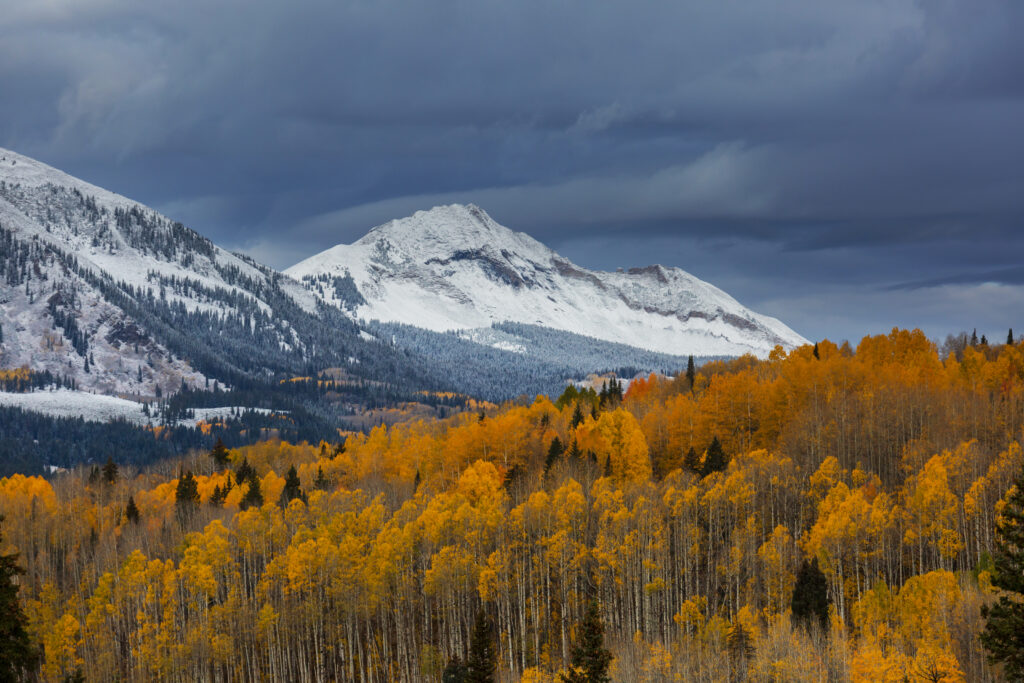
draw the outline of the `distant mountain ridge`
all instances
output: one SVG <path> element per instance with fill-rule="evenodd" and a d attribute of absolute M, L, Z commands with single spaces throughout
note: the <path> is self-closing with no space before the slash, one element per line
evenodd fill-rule
<path fill-rule="evenodd" d="M 578 267 L 529 236 L 503 228 L 475 206 L 440 207 L 376 227 L 354 245 L 337 246 L 282 273 L 220 247 L 185 226 L 137 202 L 95 186 L 25 156 L 0 148 L 0 369 L 22 367 L 49 372 L 67 386 L 108 395 L 148 400 L 190 388 L 228 387 L 246 392 L 253 406 L 271 407 L 266 397 L 282 379 L 341 368 L 352 393 L 335 398 L 342 411 L 423 391 L 456 391 L 496 401 L 524 394 L 560 392 L 566 381 L 605 371 L 674 372 L 685 366 L 686 354 L 706 358 L 753 352 L 763 356 L 778 343 L 791 348 L 804 340 L 777 321 L 749 312 L 723 292 L 677 269 L 657 266 L 620 273 L 603 273 Z"/>
<path fill-rule="evenodd" d="M 359 375 L 392 380 L 416 365 L 398 350 L 365 340 L 354 322 L 335 308 L 326 306 L 295 281 L 244 256 L 228 252 L 188 228 L 136 202 L 80 180 L 13 151 L 0 150 L 0 368 L 25 366 L 70 379 L 80 388 L 113 395 L 152 397 L 175 392 L 182 386 L 203 389 L 213 381 L 234 386 L 283 374 L 301 374 L 311 366 L 341 366 Z M 406 375 L 423 378 L 418 369 Z"/>
<path fill-rule="evenodd" d="M 436 331 L 477 330 L 505 321 L 541 326 L 672 355 L 723 356 L 753 353 L 764 358 L 777 344 L 790 349 L 808 342 L 777 319 L 751 312 L 726 293 L 680 269 L 656 265 L 619 272 L 601 272 L 580 267 L 528 235 L 501 226 L 477 206 L 456 204 L 434 208 L 377 226 L 351 245 L 338 245 L 286 269 L 284 273 L 303 282 L 316 297 L 361 319 L 400 323 Z"/>

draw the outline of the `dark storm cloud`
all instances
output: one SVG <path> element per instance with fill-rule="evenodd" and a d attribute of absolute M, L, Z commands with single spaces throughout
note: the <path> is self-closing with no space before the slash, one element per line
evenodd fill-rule
<path fill-rule="evenodd" d="M 993 283 L 999 284 L 1024 285 L 1024 266 L 977 273 L 962 273 L 929 280 L 901 283 L 889 287 L 890 290 L 931 288 L 945 285 L 956 284 Z"/>
<path fill-rule="evenodd" d="M 473 201 L 510 227 L 527 231 L 584 264 L 602 268 L 664 260 L 711 280 L 753 307 L 783 318 L 807 336 L 850 336 L 898 325 L 922 325 L 932 334 L 963 327 L 1008 326 L 1021 297 L 1020 278 L 1011 276 L 1024 253 L 1024 134 L 1024 61 L 1018 57 L 1024 5 L 1013 0 L 842 2 L 621 2 L 372 1 L 283 3 L 269 0 L 141 3 L 125 0 L 12 0 L 0 16 L 0 143 L 159 208 L 220 242 L 282 267 L 328 246 L 357 238 L 372 225 L 439 203 Z M 1011 273 L 994 280 L 964 273 Z"/>

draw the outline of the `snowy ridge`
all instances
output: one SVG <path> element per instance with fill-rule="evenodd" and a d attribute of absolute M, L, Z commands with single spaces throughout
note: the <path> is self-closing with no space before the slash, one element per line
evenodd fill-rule
<path fill-rule="evenodd" d="M 352 245 L 338 245 L 285 270 L 326 302 L 350 311 L 359 319 L 408 324 L 435 331 L 475 330 L 506 321 L 538 325 L 674 355 L 719 356 L 753 353 L 764 358 L 777 344 L 790 349 L 808 342 L 777 319 L 752 312 L 723 291 L 678 268 L 657 265 L 612 273 L 580 268 L 530 236 L 499 225 L 481 209 L 472 205 L 442 206 L 378 226 Z M 355 301 L 332 284 L 336 278 L 351 279 L 360 297 Z"/>
<path fill-rule="evenodd" d="M 184 385 L 196 388 L 208 387 L 212 378 L 225 383 L 225 375 L 269 373 L 269 359 L 298 365 L 310 345 L 325 346 L 301 334 L 323 324 L 318 299 L 304 286 L 246 257 L 226 251 L 186 227 L 134 201 L 81 180 L 28 157 L 0 147 L 0 368 L 25 366 L 74 381 L 77 387 L 112 395 L 130 395 L 146 398 L 172 393 Z M 196 356 L 206 358 L 202 373 L 187 360 Z M 326 330 L 315 330 L 320 338 L 327 338 Z"/>
<path fill-rule="evenodd" d="M 80 418 L 89 422 L 107 423 L 116 420 L 123 420 L 139 426 L 156 426 L 159 420 L 143 412 L 143 404 L 122 398 L 66 389 L 52 389 L 22 393 L 0 392 L 0 406 L 14 407 L 59 418 Z M 177 425 L 195 427 L 201 422 L 227 418 L 244 411 L 252 411 L 264 414 L 271 414 L 268 409 L 229 406 L 223 407 L 193 409 L 194 417 L 178 420 Z"/>

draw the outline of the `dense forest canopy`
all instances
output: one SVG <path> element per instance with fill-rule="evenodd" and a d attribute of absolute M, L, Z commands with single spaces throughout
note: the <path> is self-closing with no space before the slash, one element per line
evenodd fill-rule
<path fill-rule="evenodd" d="M 20 580 L 28 631 L 43 647 L 42 678 L 56 681 L 80 671 L 90 680 L 267 680 L 439 681 L 455 662 L 473 661 L 474 642 L 491 637 L 497 680 L 556 681 L 590 634 L 603 632 L 613 681 L 746 680 L 1003 681 L 979 642 L 982 606 L 995 601 L 992 552 L 997 520 L 1023 463 L 1024 345 L 969 344 L 944 357 L 920 332 L 895 330 L 852 347 L 824 342 L 792 351 L 706 364 L 691 375 L 633 381 L 627 391 L 577 392 L 433 420 L 385 426 L 332 443 L 265 442 L 135 470 L 78 470 L 51 480 L 17 475 L 0 481 L 4 552 L 17 552 L 26 573 Z"/>

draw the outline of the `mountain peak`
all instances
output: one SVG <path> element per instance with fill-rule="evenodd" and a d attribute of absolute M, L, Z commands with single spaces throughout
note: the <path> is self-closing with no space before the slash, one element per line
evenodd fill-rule
<path fill-rule="evenodd" d="M 549 257 L 548 248 L 524 233 L 516 232 L 499 224 L 477 205 L 455 203 L 418 211 L 407 217 L 393 220 L 373 228 L 353 245 L 363 245 L 390 252 L 399 251 L 412 260 L 423 261 L 433 258 L 446 258 L 459 251 L 476 250 L 499 254 L 503 252 L 529 254 L 544 258 Z"/>
<path fill-rule="evenodd" d="M 455 204 L 440 206 L 380 225 L 352 244 L 335 246 L 286 270 L 286 274 L 303 281 L 316 295 L 365 319 L 404 323 L 436 331 L 487 328 L 494 323 L 509 321 L 549 327 L 665 353 L 703 355 L 737 355 L 750 352 L 764 356 L 775 346 L 795 347 L 806 341 L 779 321 L 748 310 L 723 291 L 681 270 L 657 265 L 608 273 L 577 266 L 530 236 L 501 226 L 478 206 Z M 345 297 L 343 290 L 322 287 L 333 278 L 349 278 L 359 297 Z"/>

